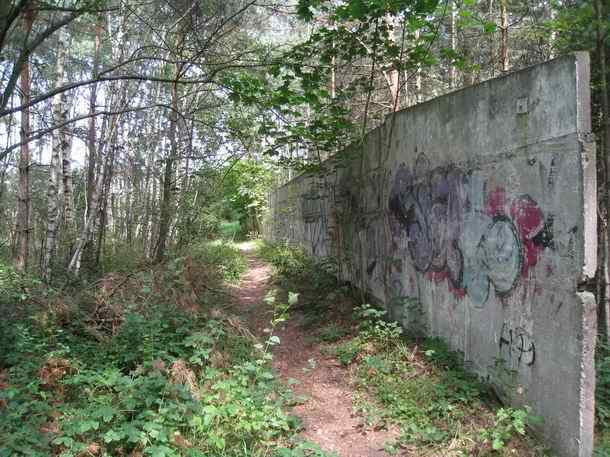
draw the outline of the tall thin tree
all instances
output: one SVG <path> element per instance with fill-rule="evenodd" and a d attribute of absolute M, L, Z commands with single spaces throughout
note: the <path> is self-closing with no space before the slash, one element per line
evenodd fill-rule
<path fill-rule="evenodd" d="M 31 130 L 30 123 L 30 108 L 25 108 L 21 113 L 20 139 L 22 143 L 20 148 L 19 169 L 18 205 L 17 224 L 17 252 L 15 266 L 18 271 L 25 272 L 28 266 L 30 231 L 30 186 L 29 182 L 30 160 L 30 151 L 28 142 Z M 27 105 L 30 101 L 30 93 L 31 87 L 29 57 L 27 57 L 21 68 L 20 77 L 21 105 Z M 23 16 L 23 27 L 26 43 L 31 33 L 34 17 L 33 11 L 28 7 Z"/>

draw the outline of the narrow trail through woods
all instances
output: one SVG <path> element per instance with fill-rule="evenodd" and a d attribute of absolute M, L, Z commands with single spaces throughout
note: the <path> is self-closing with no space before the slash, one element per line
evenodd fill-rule
<path fill-rule="evenodd" d="M 355 390 L 350 384 L 348 370 L 341 365 L 337 359 L 321 352 L 319 342 L 309 337 L 302 325 L 304 315 L 296 308 L 290 311 L 290 318 L 277 329 L 276 333 L 282 343 L 274 350 L 273 368 L 283 382 L 290 384 L 296 396 L 303 398 L 303 402 L 294 407 L 292 413 L 301 418 L 303 425 L 302 438 L 317 443 L 323 450 L 335 452 L 341 457 L 376 457 L 390 455 L 384 451 L 384 444 L 397 435 L 387 430 L 375 430 L 365 425 L 362 419 L 353 412 L 352 400 Z M 263 336 L 263 331 L 271 319 L 271 311 L 264 302 L 264 298 L 271 286 L 271 268 L 256 256 L 252 245 L 245 245 L 244 249 L 248 262 L 248 270 L 239 285 L 237 300 L 241 314 L 256 335 Z"/>

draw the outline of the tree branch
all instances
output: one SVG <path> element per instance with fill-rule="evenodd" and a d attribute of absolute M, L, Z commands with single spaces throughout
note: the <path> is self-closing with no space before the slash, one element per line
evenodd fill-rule
<path fill-rule="evenodd" d="M 13 94 L 21 71 L 23 67 L 26 63 L 30 55 L 41 45 L 43 41 L 50 37 L 53 33 L 74 20 L 83 13 L 77 12 L 68 15 L 61 20 L 50 25 L 31 42 L 25 45 L 20 54 L 13 67 L 10 78 L 2 95 L 0 98 L 0 109 L 4 110 Z M 2 117 L 3 113 L 0 113 L 0 117 Z"/>
<path fill-rule="evenodd" d="M 110 110 L 102 111 L 98 111 L 75 117 L 64 122 L 38 131 L 28 137 L 25 141 L 11 145 L 1 152 L 0 153 L 0 161 L 4 159 L 9 153 L 23 145 L 39 139 L 53 131 L 78 121 L 101 115 L 111 116 L 112 115 L 117 115 L 132 112 L 140 111 L 153 108 L 164 108 L 171 109 L 170 106 L 162 104 L 155 104 L 151 105 L 143 106 L 132 108 L 128 108 L 114 111 Z"/>

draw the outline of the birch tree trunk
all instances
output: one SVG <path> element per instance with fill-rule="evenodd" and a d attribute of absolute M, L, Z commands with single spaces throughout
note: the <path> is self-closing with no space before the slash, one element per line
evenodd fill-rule
<path fill-rule="evenodd" d="M 92 195 L 96 183 L 96 179 L 95 175 L 97 158 L 96 145 L 96 115 L 95 117 L 97 98 L 97 83 L 91 84 L 91 90 L 89 104 L 89 113 L 91 116 L 89 120 L 87 140 L 88 151 L 87 178 L 87 198 L 86 200 L 87 210 L 85 214 L 85 221 L 89 214 L 92 203 Z M 99 70 L 101 58 L 101 41 L 103 26 L 103 16 L 99 15 L 96 25 L 95 38 L 94 65 L 93 64 L 92 78 L 95 79 Z"/>
<path fill-rule="evenodd" d="M 147 257 L 152 258 L 155 252 L 154 239 L 154 232 L 153 228 L 158 217 L 156 204 L 157 200 L 158 189 L 160 181 L 154 173 L 152 180 L 152 194 L 149 201 L 150 203 L 149 209 L 147 213 L 148 217 L 146 226 L 148 230 L 147 235 L 148 240 L 147 245 Z"/>
<path fill-rule="evenodd" d="M 99 190 L 101 189 L 103 178 L 103 173 L 99 172 L 96 181 L 91 193 L 91 206 L 82 230 L 75 244 L 73 253 L 67 270 L 75 275 L 78 275 L 80 270 L 82 254 L 86 244 L 89 242 L 98 215 L 99 197 Z"/>
<path fill-rule="evenodd" d="M 69 142 L 67 136 L 66 128 L 54 129 L 52 136 L 52 154 L 50 163 L 47 193 L 47 229 L 42 271 L 44 281 L 48 284 L 51 280 L 51 268 L 57 241 L 57 237 L 59 213 L 58 201 L 59 197 L 59 183 L 60 165 L 66 154 L 69 159 Z M 60 31 L 57 48 L 56 77 L 56 87 L 61 87 L 65 82 L 66 41 L 67 37 L 65 31 Z M 60 125 L 65 123 L 67 119 L 67 106 L 65 92 L 55 96 L 52 101 L 53 121 L 54 125 Z"/>
<path fill-rule="evenodd" d="M 62 151 L 63 194 L 64 202 L 64 221 L 66 232 L 68 235 L 67 239 L 71 240 L 75 230 L 74 211 L 74 203 L 73 180 L 71 164 L 72 164 L 71 151 L 71 141 L 68 139 L 66 134 L 64 134 L 65 140 L 64 144 L 65 146 Z M 67 108 L 67 105 L 64 98 L 63 106 Z"/>
<path fill-rule="evenodd" d="M 58 180 L 60 156 L 60 146 L 55 138 L 59 134 L 54 132 L 51 161 L 49 169 L 49 173 L 47 193 L 47 230 L 45 248 L 45 252 L 42 269 L 43 279 L 47 284 L 50 282 L 52 273 L 51 270 L 52 260 L 54 256 L 57 236 L 58 219 L 59 213 L 58 203 L 59 195 Z"/>
<path fill-rule="evenodd" d="M 75 244 L 71 259 L 68 266 L 68 271 L 76 275 L 80 273 L 82 255 L 86 245 L 88 244 L 94 231 L 99 214 L 102 187 L 106 180 L 106 173 L 110 173 L 114 157 L 113 151 L 114 147 L 113 139 L 116 135 L 117 126 L 119 122 L 120 115 L 114 115 L 110 124 L 109 132 L 108 134 L 110 146 L 110 150 L 105 159 L 103 166 L 100 166 L 97 172 L 97 177 L 91 193 L 91 205 L 87 217 L 80 234 Z M 99 149 L 101 154 L 102 148 L 101 143 Z"/>
<path fill-rule="evenodd" d="M 97 245 L 95 257 L 95 264 L 99 265 L 101 257 L 102 248 L 104 241 L 107 221 L 108 203 L 108 199 L 110 195 L 112 177 L 113 175 L 115 154 L 117 147 L 117 141 L 118 119 L 121 115 L 115 116 L 114 125 L 109 138 L 108 150 L 104 167 L 102 185 L 99 198 L 99 222 L 97 240 Z"/>

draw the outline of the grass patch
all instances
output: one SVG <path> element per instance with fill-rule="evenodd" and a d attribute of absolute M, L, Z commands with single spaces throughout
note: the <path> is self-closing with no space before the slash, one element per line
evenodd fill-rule
<path fill-rule="evenodd" d="M 317 298 L 338 288 L 339 284 L 336 278 L 337 266 L 333 259 L 315 259 L 308 255 L 301 249 L 292 247 L 286 244 L 271 244 L 263 242 L 257 244 L 257 253 L 264 260 L 272 265 L 277 279 L 284 285 L 297 286 L 301 292 L 307 290 L 317 292 L 313 295 Z"/>
<path fill-rule="evenodd" d="M 342 283 L 337 280 L 337 264 L 331 259 L 315 259 L 307 255 L 303 250 L 294 248 L 284 244 L 270 244 L 263 242 L 257 242 L 257 254 L 272 266 L 275 279 L 283 289 L 298 290 L 300 296 L 299 305 L 294 310 L 303 313 L 303 321 L 302 325 L 312 337 L 312 341 L 327 343 L 337 342 L 352 332 L 353 323 L 352 316 L 352 303 L 351 296 L 354 290 L 347 284 Z"/>

